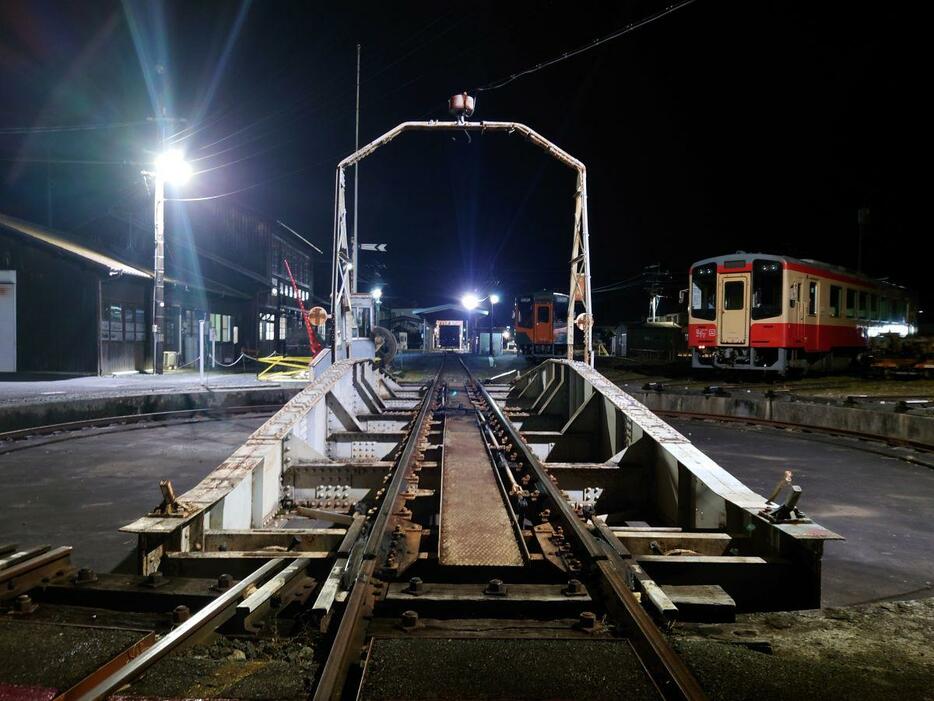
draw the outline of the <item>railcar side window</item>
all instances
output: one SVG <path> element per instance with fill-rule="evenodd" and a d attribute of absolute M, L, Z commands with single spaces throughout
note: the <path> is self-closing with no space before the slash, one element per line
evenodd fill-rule
<path fill-rule="evenodd" d="M 723 304 L 724 310 L 737 310 L 744 308 L 745 287 L 745 283 L 741 281 L 732 281 L 724 283 Z"/>
<path fill-rule="evenodd" d="M 880 299 L 880 319 L 883 321 L 889 321 L 890 310 L 889 299 L 883 295 Z"/>
<path fill-rule="evenodd" d="M 693 269 L 691 275 L 691 303 L 690 308 L 691 314 L 694 318 L 712 320 L 716 319 L 716 264 L 707 264 Z"/>
<path fill-rule="evenodd" d="M 809 281 L 808 315 L 816 315 L 817 311 L 817 304 L 818 286 L 816 281 Z"/>
<path fill-rule="evenodd" d="M 842 290 L 841 286 L 830 285 L 830 317 L 840 317 L 840 312 L 841 294 Z"/>
<path fill-rule="evenodd" d="M 856 291 L 847 287 L 846 294 L 846 318 L 854 318 L 856 313 Z"/>
<path fill-rule="evenodd" d="M 869 318 L 873 320 L 879 319 L 878 312 L 877 296 L 872 292 L 869 296 Z"/>
<path fill-rule="evenodd" d="M 753 291 L 751 315 L 753 319 L 762 319 L 777 316 L 782 313 L 782 267 L 778 261 L 756 260 L 753 265 L 753 276 L 752 283 Z"/>
<path fill-rule="evenodd" d="M 548 306 L 544 305 L 538 307 L 537 316 L 537 321 L 540 323 L 548 323 L 550 320 L 550 310 Z"/>
<path fill-rule="evenodd" d="M 859 291 L 859 319 L 867 319 L 867 293 L 864 291 Z"/>

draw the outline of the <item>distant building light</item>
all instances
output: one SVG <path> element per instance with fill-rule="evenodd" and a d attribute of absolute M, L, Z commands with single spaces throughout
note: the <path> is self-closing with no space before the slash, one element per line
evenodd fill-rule
<path fill-rule="evenodd" d="M 885 334 L 896 334 L 902 337 L 914 334 L 917 330 L 915 326 L 908 324 L 898 324 L 897 323 L 870 327 L 868 330 L 868 337 L 873 338 Z"/>

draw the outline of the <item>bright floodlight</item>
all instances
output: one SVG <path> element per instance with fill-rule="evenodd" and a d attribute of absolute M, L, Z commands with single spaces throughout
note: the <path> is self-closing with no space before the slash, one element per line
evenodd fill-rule
<path fill-rule="evenodd" d="M 461 301 L 462 305 L 466 310 L 470 311 L 474 309 L 479 305 L 479 299 L 475 294 L 469 293 L 463 296 Z"/>
<path fill-rule="evenodd" d="M 489 298 L 491 303 L 495 304 L 499 303 L 500 299 L 499 295 L 494 293 L 495 294 L 490 294 Z"/>
<path fill-rule="evenodd" d="M 377 287 L 371 291 L 371 295 L 373 299 L 378 300 L 380 300 L 382 296 L 382 292 L 381 288 Z"/>
<path fill-rule="evenodd" d="M 192 169 L 190 164 L 185 161 L 183 152 L 178 149 L 172 149 L 161 154 L 156 158 L 155 165 L 157 173 L 164 181 L 177 185 L 181 185 L 187 182 L 190 178 L 192 174 Z"/>

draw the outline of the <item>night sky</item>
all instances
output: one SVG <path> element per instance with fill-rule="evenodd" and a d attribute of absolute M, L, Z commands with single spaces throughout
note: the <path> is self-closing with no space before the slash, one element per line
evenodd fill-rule
<path fill-rule="evenodd" d="M 665 7 L 651 2 L 424 3 L 226 2 L 5 2 L 0 3 L 0 211 L 60 228 L 77 239 L 95 242 L 103 231 L 126 226 L 121 213 L 137 210 L 145 222 L 146 192 L 139 173 L 158 149 L 161 130 L 203 171 L 171 197 L 192 198 L 234 193 L 211 202 L 245 207 L 287 223 L 329 253 L 332 233 L 335 164 L 353 150 L 356 43 L 362 43 L 362 144 L 406 119 L 446 118 L 446 100 L 576 48 Z M 738 250 L 780 253 L 857 266 L 857 209 L 868 206 L 872 221 L 863 249 L 864 271 L 910 286 L 928 303 L 929 223 L 921 211 L 920 174 L 926 172 L 928 58 L 915 5 L 699 0 L 663 19 L 573 58 L 478 96 L 477 118 L 523 121 L 588 164 L 594 287 L 632 278 L 652 263 L 673 272 L 675 289 L 692 261 Z M 391 307 L 451 302 L 467 290 L 496 290 L 506 296 L 546 287 L 566 291 L 571 240 L 574 173 L 515 136 L 415 134 L 397 140 L 363 163 L 360 172 L 360 240 L 389 243 L 390 254 L 362 254 L 362 285 L 382 284 Z M 648 296 L 638 287 L 596 297 L 598 323 L 644 315 Z M 147 231 L 127 228 L 127 248 L 147 245 Z M 150 121 L 163 114 L 188 121 Z"/>

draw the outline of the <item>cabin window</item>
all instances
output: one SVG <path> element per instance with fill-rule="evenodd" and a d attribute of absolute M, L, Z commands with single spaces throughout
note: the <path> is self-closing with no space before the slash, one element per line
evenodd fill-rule
<path fill-rule="evenodd" d="M 731 281 L 724 284 L 723 303 L 724 310 L 738 310 L 744 308 L 745 284 L 741 281 Z"/>
<path fill-rule="evenodd" d="M 893 300 L 893 321 L 900 324 L 905 324 L 908 319 L 908 302 L 904 300 Z"/>
<path fill-rule="evenodd" d="M 829 302 L 830 314 L 831 317 L 840 317 L 840 308 L 842 288 L 839 286 L 831 285 L 830 288 Z"/>
<path fill-rule="evenodd" d="M 753 290 L 751 314 L 753 319 L 762 319 L 777 316 L 782 313 L 782 277 L 783 273 L 781 265 L 778 261 L 754 260 L 752 283 Z"/>
<path fill-rule="evenodd" d="M 808 309 L 808 315 L 816 315 L 817 311 L 818 283 L 815 281 L 810 281 L 809 284 Z"/>
<path fill-rule="evenodd" d="M 542 305 L 538 307 L 537 314 L 537 323 L 548 323 L 550 320 L 550 308 L 546 305 Z"/>
<path fill-rule="evenodd" d="M 222 314 L 212 313 L 210 316 L 210 325 L 214 332 L 214 340 L 217 342 L 230 342 L 231 338 L 231 316 Z"/>
<path fill-rule="evenodd" d="M 880 308 L 879 314 L 882 321 L 889 321 L 890 309 L 889 299 L 884 296 L 880 296 L 879 302 Z"/>
<path fill-rule="evenodd" d="M 869 300 L 868 304 L 869 308 L 869 318 L 873 320 L 879 320 L 878 309 L 878 305 L 877 296 L 871 292 L 869 295 Z"/>
<path fill-rule="evenodd" d="M 867 319 L 867 293 L 864 291 L 859 291 L 859 310 L 858 317 L 861 319 Z"/>
<path fill-rule="evenodd" d="M 847 287 L 846 292 L 846 318 L 854 318 L 856 313 L 856 291 Z"/>
<path fill-rule="evenodd" d="M 110 308 L 110 335 L 109 340 L 114 341 L 123 341 L 124 337 L 122 308 L 118 305 L 112 305 Z"/>
<path fill-rule="evenodd" d="M 135 309 L 135 341 L 146 341 L 145 311 L 141 309 Z"/>
<path fill-rule="evenodd" d="M 515 325 L 518 327 L 529 327 L 532 322 L 533 314 L 532 316 L 533 307 L 531 298 L 525 297 L 527 298 L 519 298 L 516 303 L 515 314 Z"/>
<path fill-rule="evenodd" d="M 716 316 L 716 279 L 717 275 L 716 264 L 712 263 L 694 268 L 691 275 L 691 301 L 690 308 L 691 316 L 699 319 L 714 320 Z"/>

